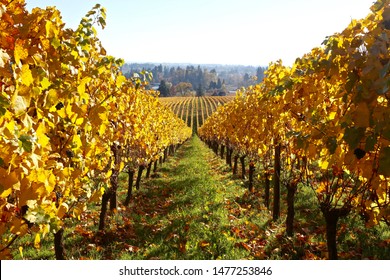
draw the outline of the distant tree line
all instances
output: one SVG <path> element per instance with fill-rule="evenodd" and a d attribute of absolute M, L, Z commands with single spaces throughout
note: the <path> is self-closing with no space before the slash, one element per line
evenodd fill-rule
<path fill-rule="evenodd" d="M 208 95 L 228 95 L 230 91 L 234 91 L 238 88 L 247 86 L 258 83 L 264 78 L 265 67 L 242 66 L 216 65 L 213 67 L 209 65 L 200 65 L 196 66 L 192 65 L 171 65 L 137 64 L 133 64 L 125 64 L 122 70 L 126 76 L 131 76 L 142 71 L 147 71 L 152 73 L 153 78 L 151 82 L 160 92 L 160 96 L 185 96 L 197 94 L 197 96 Z"/>

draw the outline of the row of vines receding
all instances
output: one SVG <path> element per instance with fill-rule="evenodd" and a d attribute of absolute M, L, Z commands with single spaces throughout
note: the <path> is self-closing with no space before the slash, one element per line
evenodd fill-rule
<path fill-rule="evenodd" d="M 120 172 L 128 172 L 131 180 L 136 169 L 141 176 L 143 168 L 150 172 L 150 166 L 191 136 L 191 129 L 170 110 L 160 103 L 155 93 L 145 89 L 146 77 L 126 79 L 120 70 L 123 60 L 108 56 L 97 35 L 96 27 L 105 28 L 106 10 L 97 4 L 81 21 L 76 30 L 64 28 L 59 10 L 51 7 L 45 9 L 35 8 L 30 12 L 26 10 L 24 0 L 0 0 L 0 220 L 0 259 L 10 258 L 12 244 L 16 239 L 29 234 L 34 235 L 34 247 L 39 248 L 41 238 L 49 234 L 54 234 L 56 257 L 60 259 L 66 258 L 63 246 L 63 233 L 67 220 L 79 220 L 93 202 L 99 202 L 101 206 L 99 229 L 104 230 L 108 208 L 115 209 L 117 204 L 118 177 Z M 129 179 L 128 195 L 125 204 L 131 199 L 132 183 Z"/>
<path fill-rule="evenodd" d="M 294 231 L 294 198 L 297 191 L 308 187 L 317 200 L 316 204 L 326 223 L 326 235 L 329 258 L 334 259 L 338 258 L 337 245 L 337 227 L 339 219 L 355 213 L 361 216 L 368 228 L 380 224 L 390 225 L 390 115 L 389 105 L 390 95 L 389 89 L 390 85 L 390 10 L 389 1 L 379 0 L 371 8 L 371 13 L 363 20 L 353 20 L 343 32 L 327 37 L 322 46 L 314 49 L 295 61 L 292 67 L 283 66 L 281 61 L 270 64 L 264 80 L 260 84 L 238 91 L 235 100 L 220 107 L 205 123 L 199 130 L 199 136 L 218 152 L 218 146 L 227 150 L 227 162 L 232 166 L 232 154 L 234 161 L 232 170 L 236 169 L 238 158 L 249 162 L 249 175 L 251 180 L 255 167 L 265 186 L 265 200 L 268 207 L 270 202 L 270 184 L 273 183 L 273 192 L 272 211 L 274 220 L 280 219 L 280 192 L 281 184 L 287 191 L 286 235 L 292 236 Z M 249 182 L 249 190 L 253 192 L 253 183 Z"/>

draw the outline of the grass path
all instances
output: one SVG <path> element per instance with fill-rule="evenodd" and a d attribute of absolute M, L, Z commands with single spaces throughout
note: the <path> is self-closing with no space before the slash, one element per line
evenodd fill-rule
<path fill-rule="evenodd" d="M 131 232 L 128 245 L 132 246 L 129 252 L 112 257 L 116 258 L 137 259 L 149 258 L 172 259 L 236 259 L 248 257 L 248 251 L 243 247 L 238 246 L 238 238 L 232 233 L 233 217 L 229 212 L 236 196 L 240 196 L 246 191 L 238 181 L 233 181 L 228 172 L 223 172 L 226 167 L 221 160 L 217 157 L 195 136 L 181 147 L 175 157 L 171 158 L 164 167 L 160 169 L 158 177 L 148 181 L 140 192 L 135 196 L 129 212 L 128 219 L 132 219 L 132 223 L 125 225 L 127 236 Z"/>

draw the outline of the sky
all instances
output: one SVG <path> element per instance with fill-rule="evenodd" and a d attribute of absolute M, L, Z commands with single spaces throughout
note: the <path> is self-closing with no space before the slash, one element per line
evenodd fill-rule
<path fill-rule="evenodd" d="M 285 65 L 292 65 L 296 58 L 302 56 L 313 48 L 321 45 L 325 38 L 346 28 L 352 19 L 361 19 L 367 15 L 374 0 L 178 0 L 26 0 L 29 11 L 34 7 L 56 6 L 61 12 L 63 20 L 67 27 L 75 29 L 83 16 L 96 4 L 100 4 L 107 9 L 107 26 L 97 34 L 108 54 L 129 62 L 212 64 L 228 64 L 266 66 L 271 62 L 281 59 Z"/>

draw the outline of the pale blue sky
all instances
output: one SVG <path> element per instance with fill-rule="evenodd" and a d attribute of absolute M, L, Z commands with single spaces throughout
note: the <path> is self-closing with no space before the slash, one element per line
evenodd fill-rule
<path fill-rule="evenodd" d="M 309 51 L 314 47 L 319 46 L 326 36 L 342 31 L 353 19 L 360 19 L 367 15 L 374 0 L 266 0 L 118 0 L 26 0 L 28 9 L 36 7 L 56 6 L 61 12 L 67 27 L 76 28 L 80 20 L 97 2 L 107 9 L 107 27 L 98 35 L 109 54 L 129 62 L 170 62 L 174 63 L 215 64 L 268 65 L 269 61 L 283 60 L 284 64 L 289 65 L 298 57 Z"/>

